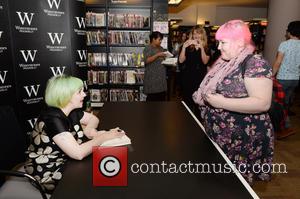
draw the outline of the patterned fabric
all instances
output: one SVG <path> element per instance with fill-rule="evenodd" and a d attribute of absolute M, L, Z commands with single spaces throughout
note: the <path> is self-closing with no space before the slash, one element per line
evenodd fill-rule
<path fill-rule="evenodd" d="M 253 168 L 255 164 L 261 165 L 266 164 L 270 165 L 272 163 L 274 144 L 273 129 L 269 115 L 267 113 L 253 114 L 246 114 L 219 109 L 209 106 L 201 106 L 201 116 L 204 120 L 205 129 L 210 137 L 217 143 L 232 162 L 237 166 L 242 165 L 246 167 L 246 172 L 241 173 L 247 181 L 252 184 L 254 179 L 258 178 L 262 180 L 270 180 L 270 173 L 256 173 Z M 249 96 L 245 87 L 245 86 L 241 68 L 237 68 L 222 81 L 217 86 L 216 92 L 219 93 L 228 98 L 241 98 Z M 246 70 L 244 76 L 248 78 L 260 78 L 262 77 L 271 78 L 272 72 L 270 65 L 267 64 L 265 60 L 258 56 L 254 56 L 246 63 Z"/>
<path fill-rule="evenodd" d="M 145 94 L 154 93 L 158 93 L 167 91 L 166 70 L 165 66 L 164 66 L 160 63 L 164 60 L 162 58 L 158 58 L 153 62 L 149 63 L 145 65 L 144 86 L 144 92 Z M 146 59 L 154 55 L 159 52 L 163 52 L 163 48 L 155 48 L 150 45 L 149 45 L 145 47 L 144 52 L 143 51 L 144 55 L 145 62 L 146 64 Z"/>
<path fill-rule="evenodd" d="M 53 140 L 53 137 L 58 134 L 64 132 L 71 132 L 77 142 L 81 144 L 85 138 L 80 124 L 80 120 L 83 116 L 83 111 L 78 109 L 71 112 L 68 117 L 59 109 L 53 107 L 49 107 L 46 111 L 42 112 L 36 123 L 31 135 L 32 140 L 26 152 L 27 156 L 27 161 L 24 167 L 26 172 L 31 175 L 38 180 L 43 187 L 46 193 L 51 194 L 54 190 L 58 182 L 62 177 L 63 166 L 68 159 L 65 153 L 57 146 Z"/>
<path fill-rule="evenodd" d="M 288 113 L 287 109 L 284 108 L 284 104 L 285 94 L 282 86 L 277 79 L 274 78 L 273 81 L 273 101 L 274 101 L 282 106 L 279 107 L 283 109 L 284 117 L 280 122 L 280 129 L 284 129 L 285 123 L 285 121 L 288 115 Z M 277 110 L 280 111 L 282 110 Z"/>
<path fill-rule="evenodd" d="M 284 54 L 284 56 L 278 72 L 277 75 L 277 79 L 282 80 L 299 80 L 300 72 L 300 40 L 289 39 L 289 40 L 282 42 L 279 46 L 278 51 Z"/>

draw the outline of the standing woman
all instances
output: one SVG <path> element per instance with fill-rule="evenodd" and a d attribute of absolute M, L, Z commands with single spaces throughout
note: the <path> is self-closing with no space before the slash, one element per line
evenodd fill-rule
<path fill-rule="evenodd" d="M 51 195 L 62 176 L 63 167 L 68 159 L 81 160 L 92 153 L 92 147 L 101 145 L 105 141 L 123 136 L 125 133 L 117 128 L 106 131 L 97 131 L 99 121 L 97 117 L 81 110 L 83 104 L 83 100 L 86 95 L 83 91 L 83 81 L 77 78 L 70 76 L 58 76 L 52 78 L 48 81 L 45 93 L 45 101 L 48 106 L 40 115 L 31 134 L 31 142 L 27 152 L 27 161 L 24 167 L 26 172 L 36 178 L 42 186 L 47 194 Z M 86 126 L 83 130 L 81 125 Z"/>
<path fill-rule="evenodd" d="M 150 35 L 150 43 L 149 45 L 145 47 L 144 52 L 145 65 L 144 88 L 144 93 L 148 95 L 146 101 L 165 101 L 167 88 L 166 73 L 166 69 L 161 63 L 167 55 L 163 52 L 163 47 L 162 49 L 161 44 L 163 37 L 163 36 L 160 32 L 156 31 Z"/>
<path fill-rule="evenodd" d="M 221 56 L 214 64 L 202 82 L 198 90 L 193 96 L 196 103 L 199 104 L 206 131 L 209 137 L 216 142 L 228 157 L 237 167 L 247 181 L 252 184 L 255 179 L 270 180 L 270 170 L 262 170 L 262 166 L 272 168 L 274 142 L 273 129 L 270 118 L 267 112 L 271 105 L 272 93 L 272 68 L 261 56 L 253 55 L 255 48 L 252 44 L 250 31 L 247 25 L 241 20 L 232 20 L 221 26 L 216 33 L 216 38 L 219 42 L 218 48 L 221 52 Z"/>
<path fill-rule="evenodd" d="M 273 66 L 273 75 L 275 75 L 279 82 L 282 86 L 285 93 L 284 101 L 286 110 L 291 114 L 290 108 L 293 94 L 295 90 L 299 83 L 300 69 L 300 21 L 293 21 L 288 24 L 287 31 L 287 40 L 280 43 L 277 54 L 275 62 Z M 285 128 L 289 131 L 287 131 L 279 137 L 285 137 L 294 133 L 291 131 L 289 117 L 288 117 L 286 121 Z"/>
<path fill-rule="evenodd" d="M 201 26 L 197 26 L 192 29 L 190 38 L 183 44 L 182 49 L 179 56 L 179 64 L 183 63 L 186 65 L 182 71 L 182 85 L 183 99 L 187 104 L 194 112 L 198 110 L 197 107 L 192 98 L 193 93 L 196 91 L 199 85 L 203 79 L 207 72 L 206 64 L 208 63 L 210 57 L 208 48 L 207 43 L 207 37 L 205 29 Z"/>

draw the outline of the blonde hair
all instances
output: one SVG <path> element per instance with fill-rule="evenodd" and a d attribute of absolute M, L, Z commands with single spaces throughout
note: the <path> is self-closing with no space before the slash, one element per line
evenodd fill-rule
<path fill-rule="evenodd" d="M 200 40 L 205 50 L 206 49 L 207 50 L 208 46 L 207 42 L 208 44 L 207 34 L 204 28 L 202 27 L 204 26 L 196 26 L 194 27 L 193 27 L 190 34 L 192 34 L 189 36 L 193 37 L 190 39 L 194 39 L 194 33 L 196 33 L 200 34 Z"/>

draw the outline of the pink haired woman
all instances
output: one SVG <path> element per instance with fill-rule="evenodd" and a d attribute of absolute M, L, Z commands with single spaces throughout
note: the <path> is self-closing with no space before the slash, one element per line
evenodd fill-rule
<path fill-rule="evenodd" d="M 270 171 L 262 168 L 271 167 L 273 156 L 274 141 L 273 130 L 270 118 L 267 112 L 271 105 L 272 93 L 272 70 L 270 65 L 261 56 L 253 55 L 254 49 L 251 38 L 251 34 L 247 25 L 242 20 L 232 20 L 221 26 L 216 33 L 216 39 L 219 43 L 218 48 L 221 52 L 221 57 L 217 60 L 200 85 L 199 89 L 194 93 L 193 98 L 196 103 L 200 106 L 201 114 L 207 134 L 219 145 L 228 157 L 237 167 L 246 180 L 251 184 L 257 179 L 264 180 L 270 180 Z"/>

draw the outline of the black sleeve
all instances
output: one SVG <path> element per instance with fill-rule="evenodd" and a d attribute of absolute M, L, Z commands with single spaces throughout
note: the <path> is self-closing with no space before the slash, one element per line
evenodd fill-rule
<path fill-rule="evenodd" d="M 83 118 L 84 114 L 85 113 L 81 110 L 83 109 L 76 109 L 74 110 L 70 113 L 68 117 L 71 122 L 73 126 L 77 124 L 80 124 L 80 120 Z"/>
<path fill-rule="evenodd" d="M 66 118 L 60 117 L 50 117 L 44 120 L 45 124 L 45 130 L 47 134 L 50 138 L 52 138 L 56 135 L 60 133 L 68 131 L 69 133 L 70 131 L 70 126 L 69 122 Z"/>

